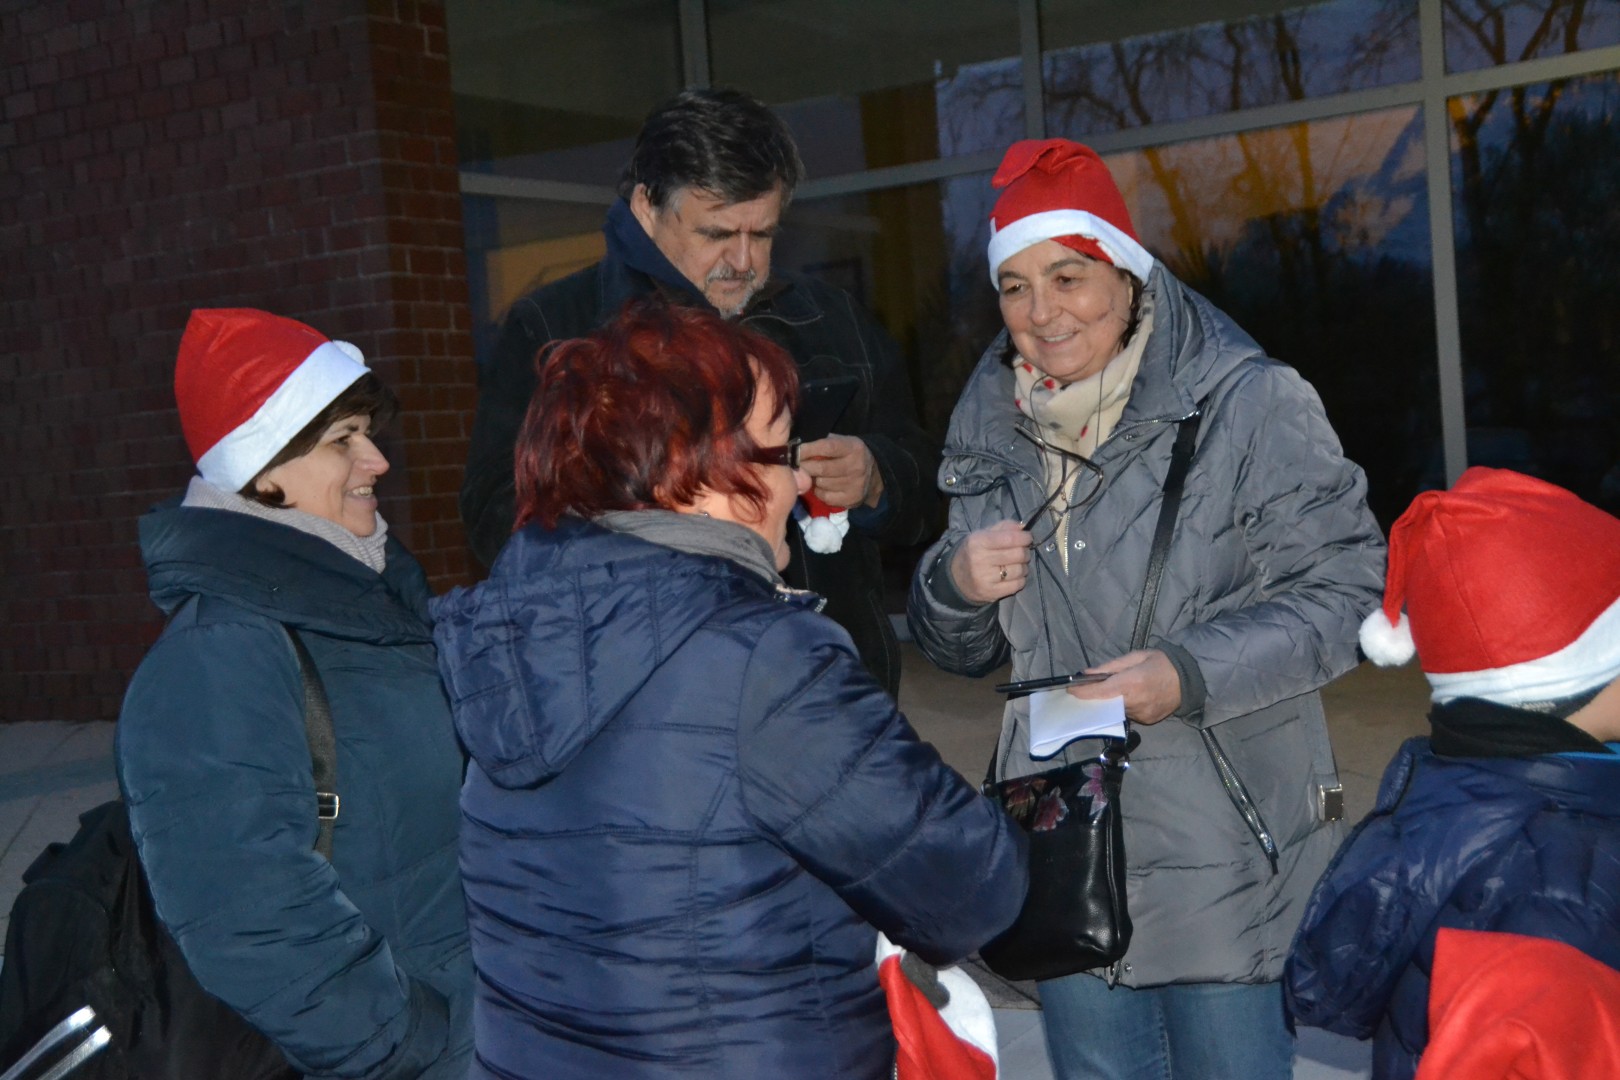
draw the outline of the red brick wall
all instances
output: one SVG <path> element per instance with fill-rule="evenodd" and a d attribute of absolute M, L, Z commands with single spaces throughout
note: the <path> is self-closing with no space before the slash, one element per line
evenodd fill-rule
<path fill-rule="evenodd" d="M 0 720 L 114 718 L 126 680 L 158 628 L 136 546 L 136 520 L 148 507 L 180 490 L 192 470 L 174 415 L 171 382 L 175 348 L 191 307 L 254 306 L 292 316 L 359 345 L 403 399 L 401 429 L 385 446 L 394 461 L 383 512 L 440 586 L 466 579 L 470 568 L 456 507 L 474 380 L 443 6 L 433 2 L 208 0 L 167 3 L 108 0 L 0 0 L 0 565 Z"/>

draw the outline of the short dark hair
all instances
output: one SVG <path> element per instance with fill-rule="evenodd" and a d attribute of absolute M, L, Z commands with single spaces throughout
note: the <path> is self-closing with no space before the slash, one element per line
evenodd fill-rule
<path fill-rule="evenodd" d="M 781 186 L 785 206 L 805 172 L 795 144 L 783 121 L 755 97 L 734 89 L 687 89 L 649 114 L 641 128 L 630 160 L 621 177 L 618 193 L 628 201 L 638 184 L 645 185 L 649 201 L 655 209 L 663 209 L 671 195 L 685 186 L 713 193 L 729 205 L 754 200 Z"/>
<path fill-rule="evenodd" d="M 398 411 L 397 399 L 389 388 L 375 373 L 368 370 L 307 423 L 272 460 L 240 489 L 239 494 L 263 505 L 278 509 L 286 507 L 285 493 L 273 484 L 264 492 L 258 491 L 257 484 L 268 472 L 313 450 L 330 426 L 346 417 L 367 416 L 370 424 L 370 433 L 373 437 L 390 423 Z"/>
<path fill-rule="evenodd" d="M 794 362 L 781 347 L 754 331 L 695 306 L 645 299 L 630 302 L 617 317 L 588 337 L 556 343 L 537 357 L 537 386 L 515 446 L 516 526 L 535 521 L 550 529 L 564 514 L 589 519 L 610 511 L 677 507 L 690 504 L 703 490 L 739 496 L 760 511 L 770 495 L 757 476 L 756 444 L 744 427 L 762 386 L 772 391 L 778 416 L 797 407 L 798 375 Z"/>

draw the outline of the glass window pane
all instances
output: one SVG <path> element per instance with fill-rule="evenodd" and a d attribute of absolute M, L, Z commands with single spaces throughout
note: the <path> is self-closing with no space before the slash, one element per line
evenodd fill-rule
<path fill-rule="evenodd" d="M 1416 0 L 1340 0 L 1303 7 L 1255 2 L 1211 4 L 1198 9 L 1209 21 L 1197 26 L 1168 28 L 1152 23 L 1165 17 L 1155 5 L 1107 5 L 1094 0 L 1046 0 L 1042 6 L 1043 76 L 1047 130 L 1052 134 L 1079 138 L 1092 133 L 1121 130 L 1417 80 L 1420 73 Z"/>
<path fill-rule="evenodd" d="M 777 267 L 810 274 L 848 291 L 886 326 L 905 354 L 923 424 L 940 436 L 969 368 L 988 339 L 980 331 L 964 334 L 954 297 L 961 291 L 955 276 L 968 271 L 984 279 L 982 243 L 975 261 L 954 245 L 945 216 L 949 201 L 941 193 L 962 181 L 927 183 L 832 198 L 794 201 L 772 258 Z M 988 189 L 988 176 L 974 178 L 976 188 Z"/>
<path fill-rule="evenodd" d="M 1371 507 L 1386 526 L 1404 509 L 1441 453 L 1427 194 L 1421 116 L 1413 106 L 1155 148 L 1108 157 L 1143 242 L 1170 270 L 1233 317 L 1272 356 L 1295 367 L 1317 389 L 1348 454 L 1369 474 Z"/>
<path fill-rule="evenodd" d="M 1449 72 L 1467 71 L 1620 43 L 1620 0 L 1449 0 L 1443 5 L 1446 64 Z"/>
<path fill-rule="evenodd" d="M 1613 512 L 1620 512 L 1620 316 L 1614 303 L 1620 284 L 1620 73 L 1610 72 L 1569 81 L 1520 87 L 1452 100 L 1450 109 L 1468 462 L 1515 468 L 1558 483 Z"/>
<path fill-rule="evenodd" d="M 448 0 L 446 11 L 459 152 L 462 170 L 591 184 L 615 185 L 645 114 L 681 88 L 681 66 L 676 5 L 662 0 Z"/>
<path fill-rule="evenodd" d="M 714 83 L 741 87 L 774 106 L 792 127 L 810 176 L 836 175 L 996 148 L 1024 126 L 1016 7 L 974 0 L 932 0 L 923 19 L 913 1 L 874 0 L 854 5 L 843 0 L 710 0 L 707 8 Z"/>
<path fill-rule="evenodd" d="M 600 204 L 529 199 L 463 196 L 463 211 L 467 237 L 468 280 L 476 356 L 487 356 L 507 310 L 513 302 L 538 287 L 599 261 L 606 252 L 602 227 L 607 207 Z"/>

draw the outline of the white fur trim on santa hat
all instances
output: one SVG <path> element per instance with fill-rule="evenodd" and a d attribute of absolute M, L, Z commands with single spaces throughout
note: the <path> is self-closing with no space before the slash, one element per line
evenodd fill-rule
<path fill-rule="evenodd" d="M 1003 229 L 993 231 L 988 247 L 989 271 L 992 285 L 999 286 L 998 274 L 1002 263 L 1022 250 L 1042 241 L 1067 236 L 1081 236 L 1095 241 L 1116 267 L 1127 270 L 1145 284 L 1152 272 L 1155 259 L 1137 241 L 1108 221 L 1089 212 L 1072 208 L 1046 211 L 1027 215 L 1012 222 Z"/>
<path fill-rule="evenodd" d="M 343 342 L 323 342 L 304 359 L 250 418 L 216 443 L 198 460 L 198 470 L 203 479 L 215 487 L 230 492 L 238 491 L 258 474 L 320 412 L 368 371 L 356 346 Z"/>
<path fill-rule="evenodd" d="M 1610 605 L 1573 643 L 1555 652 L 1529 661 L 1481 671 L 1454 673 L 1425 673 L 1431 685 L 1431 697 L 1439 705 L 1459 697 L 1474 697 L 1509 705 L 1551 701 L 1567 698 L 1604 686 L 1620 677 L 1620 599 Z"/>
<path fill-rule="evenodd" d="M 957 965 L 936 968 L 937 977 L 949 998 L 940 1015 L 955 1036 L 988 1057 L 991 1067 L 999 1074 L 998 1038 L 993 1010 L 984 992 L 973 979 Z M 880 970 L 886 962 L 899 963 L 904 951 L 879 932 L 875 959 Z"/>
<path fill-rule="evenodd" d="M 1366 617 L 1360 628 L 1359 637 L 1362 650 L 1369 659 L 1379 666 L 1397 666 L 1407 663 L 1415 654 L 1415 646 L 1407 616 L 1402 612 L 1396 625 L 1391 625 L 1383 609 L 1379 608 Z"/>

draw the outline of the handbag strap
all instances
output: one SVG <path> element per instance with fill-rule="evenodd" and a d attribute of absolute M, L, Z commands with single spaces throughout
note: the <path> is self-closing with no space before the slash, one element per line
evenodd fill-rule
<path fill-rule="evenodd" d="M 1144 648 L 1151 625 L 1164 566 L 1201 418 L 1203 402 L 1199 409 L 1178 424 L 1178 431 L 1165 484 L 1164 493 L 1148 565 L 1147 576 L 1132 641 L 1132 651 Z M 1279 850 L 1252 797 L 1221 746 L 1214 732 L 1208 726 L 1199 726 L 1201 739 L 1230 800 L 1255 837 L 1275 874 L 1279 866 Z M 1111 741 L 1109 753 L 1117 753 Z"/>
<path fill-rule="evenodd" d="M 283 626 L 292 646 L 299 668 L 303 691 L 305 731 L 310 754 L 317 799 L 318 834 L 315 849 L 330 862 L 332 858 L 334 825 L 340 809 L 340 800 L 336 790 L 336 759 L 335 736 L 329 704 L 319 672 L 299 634 L 291 626 Z"/>
<path fill-rule="evenodd" d="M 1131 643 L 1131 652 L 1144 648 L 1151 627 L 1169 547 L 1174 531 L 1185 482 L 1189 470 L 1202 417 L 1202 402 L 1199 408 L 1187 417 L 1177 422 L 1178 429 L 1165 482 L 1160 510 L 1152 543 L 1143 590 Z"/>
<path fill-rule="evenodd" d="M 1202 417 L 1202 401 L 1197 410 L 1177 423 L 1178 429 L 1167 474 L 1130 651 L 1136 651 L 1144 646 L 1150 629 L 1169 547 L 1174 531 L 1185 480 L 1189 470 Z M 1122 766 L 1141 737 L 1132 732 L 1127 719 L 1125 739 L 1107 739 L 1103 756 L 1107 764 L 1115 767 Z M 992 753 L 982 789 L 988 792 L 993 785 L 998 763 L 999 745 Z"/>

